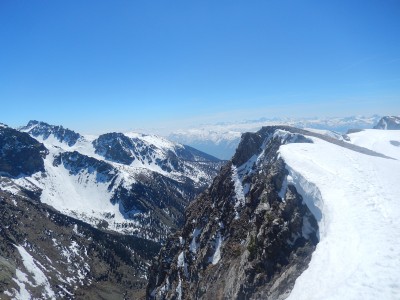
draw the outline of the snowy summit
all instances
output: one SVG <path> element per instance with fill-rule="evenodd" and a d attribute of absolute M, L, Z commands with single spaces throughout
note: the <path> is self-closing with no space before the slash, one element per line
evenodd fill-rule
<path fill-rule="evenodd" d="M 395 159 L 384 158 L 362 154 L 313 137 L 313 143 L 288 144 L 281 147 L 280 152 L 289 169 L 291 181 L 302 194 L 309 207 L 321 218 L 318 219 L 320 240 L 312 257 L 309 267 L 297 280 L 289 299 L 398 299 L 400 292 L 399 278 L 400 262 L 400 203 L 398 199 L 400 192 L 400 147 L 392 144 L 400 141 L 400 131 L 366 130 L 358 133 L 350 134 L 350 142 L 390 156 Z"/>

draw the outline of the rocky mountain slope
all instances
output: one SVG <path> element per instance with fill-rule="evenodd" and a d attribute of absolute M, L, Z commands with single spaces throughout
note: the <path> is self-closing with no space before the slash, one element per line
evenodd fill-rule
<path fill-rule="evenodd" d="M 0 187 L 0 299 L 122 299 L 127 298 L 134 299 L 142 295 L 146 281 L 148 263 L 161 247 L 158 243 L 130 235 L 123 235 L 115 232 L 103 231 L 76 219 L 67 216 L 40 201 L 42 190 L 34 185 L 17 185 L 15 181 L 20 182 L 24 181 L 29 182 L 33 175 L 47 176 L 45 160 L 50 154 L 44 145 L 26 134 L 2 125 L 0 129 Z"/>
<path fill-rule="evenodd" d="M 186 222 L 181 232 L 168 241 L 153 267 L 148 288 L 148 297 L 156 299 L 223 299 L 275 298 L 288 292 L 293 285 L 296 278 L 306 268 L 317 243 L 318 227 L 315 218 L 302 200 L 301 196 L 292 185 L 288 184 L 288 174 L 283 160 L 279 158 L 278 150 L 281 145 L 288 142 L 312 142 L 297 132 L 282 131 L 289 128 L 267 127 L 254 134 L 244 134 L 234 157 L 223 169 L 210 188 L 188 207 L 186 215 Z"/>
<path fill-rule="evenodd" d="M 147 282 L 147 269 L 151 259 L 159 252 L 160 244 L 130 235 L 124 235 L 113 232 L 104 232 L 76 219 L 64 215 L 26 194 L 12 195 L 6 192 L 0 191 L 0 212 L 1 216 L 0 235 L 0 298 L 25 300 L 32 299 L 137 299 L 143 296 L 143 292 Z"/>
<path fill-rule="evenodd" d="M 160 249 L 160 242 L 183 221 L 183 211 L 191 199 L 206 187 L 223 162 L 198 150 L 149 135 L 110 133 L 95 137 L 84 136 L 59 126 L 53 126 L 42 122 L 32 121 L 18 131 L 1 123 L 0 130 L 0 210 L 1 214 L 0 235 L 0 299 L 136 299 L 143 297 L 148 273 L 148 265 Z"/>
<path fill-rule="evenodd" d="M 256 133 L 244 134 L 234 157 L 221 171 L 211 186 L 187 208 L 184 228 L 168 240 L 152 266 L 147 293 L 147 299 L 286 299 L 328 299 L 342 299 L 349 295 L 354 299 L 361 298 L 376 299 L 380 293 L 387 296 L 397 294 L 395 275 L 400 265 L 394 261 L 400 249 L 397 240 L 400 224 L 394 217 L 400 210 L 395 201 L 399 191 L 395 181 L 400 179 L 397 171 L 384 174 L 389 165 L 400 171 L 400 166 L 397 161 L 375 150 L 361 147 L 352 141 L 352 136 L 344 138 L 283 126 L 264 127 Z M 383 280 L 378 282 L 367 276 L 368 271 Z M 387 263 L 380 264 L 382 257 L 379 253 L 385 253 Z M 371 183 L 379 177 L 388 181 Z M 389 233 L 389 238 L 385 239 L 385 230 Z M 362 258 L 358 257 L 358 251 L 363 254 Z"/>
<path fill-rule="evenodd" d="M 40 194 L 40 201 L 50 205 L 64 214 L 84 221 L 96 227 L 134 235 L 159 242 L 164 240 L 168 234 L 177 228 L 183 221 L 183 211 L 187 204 L 198 194 L 206 188 L 224 162 L 191 147 L 173 143 L 156 136 L 133 133 L 126 134 L 118 133 L 109 133 L 98 136 L 83 136 L 71 130 L 37 121 L 31 121 L 25 126 L 20 128 L 18 132 L 6 127 L 0 129 L 4 138 L 17 134 L 32 142 L 40 141 L 42 159 L 32 155 L 30 159 L 42 165 L 23 175 L 16 170 L 11 174 L 14 178 L 1 186 L 16 195 L 22 190 L 28 190 Z M 20 164 L 17 160 L 11 160 L 15 168 Z M 3 151 L 7 151 L 8 147 L 2 147 Z"/>
<path fill-rule="evenodd" d="M 381 118 L 376 126 L 372 127 L 375 129 L 394 130 L 400 130 L 400 117 L 396 116 L 386 116 L 382 118 Z"/>

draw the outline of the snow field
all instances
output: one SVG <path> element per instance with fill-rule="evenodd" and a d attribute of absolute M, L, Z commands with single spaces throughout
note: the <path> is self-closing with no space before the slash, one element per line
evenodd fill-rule
<path fill-rule="evenodd" d="M 291 179 L 316 217 L 319 225 L 320 241 L 315 250 L 308 268 L 298 279 L 288 299 L 400 299 L 400 286 L 399 282 L 400 270 L 400 204 L 398 200 L 400 193 L 400 161 L 365 155 L 312 137 L 314 144 L 303 143 L 282 145 L 280 149 L 281 156 L 287 164 Z M 371 139 L 377 138 L 371 135 Z"/>

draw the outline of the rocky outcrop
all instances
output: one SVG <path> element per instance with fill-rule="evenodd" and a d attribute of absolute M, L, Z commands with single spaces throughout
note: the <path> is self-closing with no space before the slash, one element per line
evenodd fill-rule
<path fill-rule="evenodd" d="M 220 163 L 219 159 L 188 146 L 176 144 L 172 144 L 167 147 L 163 148 L 158 147 L 138 137 L 129 137 L 121 133 L 107 133 L 100 136 L 92 143 L 96 153 L 102 156 L 107 160 L 127 165 L 129 165 L 136 161 L 137 164 L 150 165 L 154 164 L 166 172 L 185 172 L 185 162 L 195 162 Z M 146 135 L 141 136 L 146 137 Z"/>
<path fill-rule="evenodd" d="M 28 176 L 40 171 L 44 171 L 44 158 L 48 152 L 44 145 L 28 135 L 28 134 L 20 132 L 9 127 L 4 126 L 0 126 L 0 174 L 3 176 L 19 177 L 17 176 Z"/>
<path fill-rule="evenodd" d="M 400 130 L 400 117 L 398 116 L 385 116 L 380 119 L 376 126 L 372 127 L 375 129 L 392 130 Z"/>
<path fill-rule="evenodd" d="M 63 165 L 64 168 L 68 170 L 71 175 L 76 175 L 82 172 L 86 171 L 92 174 L 96 174 L 96 182 L 107 182 L 112 180 L 115 175 L 115 169 L 111 165 L 107 163 L 85 155 L 83 155 L 76 151 L 73 152 L 62 152 L 55 156 L 53 161 L 53 165 L 59 167 L 57 166 Z"/>
<path fill-rule="evenodd" d="M 54 136 L 56 140 L 69 146 L 75 145 L 78 140 L 82 138 L 81 135 L 69 129 L 62 127 L 64 126 L 59 126 L 51 125 L 42 121 L 30 120 L 26 126 L 19 128 L 20 131 L 29 133 L 34 137 L 40 137 L 44 140 L 47 140 L 50 136 Z"/>
<path fill-rule="evenodd" d="M 186 220 L 182 230 L 168 240 L 155 260 L 151 268 L 147 294 L 147 299 L 283 299 L 290 291 L 297 277 L 306 269 L 312 253 L 318 241 L 318 228 L 316 220 L 303 201 L 301 196 L 287 178 L 288 174 L 283 160 L 279 158 L 278 150 L 281 144 L 300 142 L 312 142 L 303 131 L 288 127 L 265 127 L 255 134 L 244 134 L 233 159 L 223 168 L 210 187 L 189 206 L 186 212 Z"/>

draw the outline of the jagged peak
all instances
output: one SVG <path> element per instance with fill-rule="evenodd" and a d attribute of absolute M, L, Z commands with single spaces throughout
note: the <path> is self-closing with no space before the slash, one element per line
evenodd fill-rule
<path fill-rule="evenodd" d="M 308 131 L 301 129 L 289 126 L 283 125 L 279 125 L 275 126 L 268 126 L 262 127 L 258 132 L 252 133 L 247 132 L 242 135 L 241 140 L 235 154 L 232 159 L 233 165 L 239 166 L 243 164 L 250 159 L 253 155 L 258 154 L 263 150 L 263 145 L 265 146 L 266 142 L 271 138 L 281 138 L 281 143 L 296 142 L 312 142 L 311 140 L 306 138 L 305 135 L 312 135 L 312 133 Z"/>
<path fill-rule="evenodd" d="M 44 140 L 48 139 L 50 135 L 53 135 L 59 142 L 63 142 L 72 147 L 79 139 L 84 138 L 80 134 L 72 130 L 65 128 L 61 125 L 52 125 L 42 121 L 30 120 L 27 125 L 19 128 L 19 131 L 26 132 L 35 137 L 40 137 Z"/>

